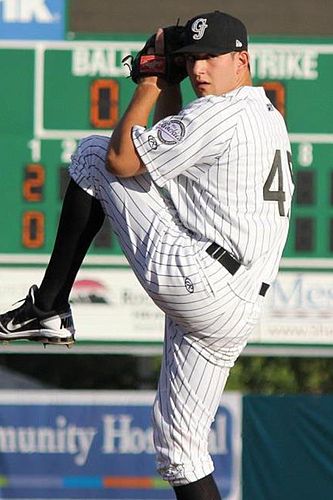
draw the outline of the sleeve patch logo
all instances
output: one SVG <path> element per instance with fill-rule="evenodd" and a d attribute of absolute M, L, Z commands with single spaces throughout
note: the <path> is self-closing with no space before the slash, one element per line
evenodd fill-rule
<path fill-rule="evenodd" d="M 156 139 L 151 135 L 149 135 L 148 138 L 148 143 L 150 147 L 152 150 L 156 150 L 158 146 Z"/>
<path fill-rule="evenodd" d="M 157 125 L 158 130 L 157 135 L 159 140 L 163 143 L 169 145 L 173 145 L 178 143 L 182 140 L 185 135 L 185 128 L 184 124 L 180 121 L 175 119 L 164 121 Z"/>

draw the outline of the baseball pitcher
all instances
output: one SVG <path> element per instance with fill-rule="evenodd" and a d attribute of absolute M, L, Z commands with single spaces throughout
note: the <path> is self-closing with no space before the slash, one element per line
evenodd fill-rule
<path fill-rule="evenodd" d="M 291 169 L 291 149 L 284 120 L 266 96 L 262 87 L 252 87 L 246 28 L 241 21 L 225 13 L 217 11 L 195 16 L 184 25 L 159 29 L 133 61 L 127 58 L 136 87 L 131 101 L 111 137 L 91 136 L 81 141 L 70 165 L 71 180 L 65 199 L 55 246 L 43 280 L 39 287 L 33 284 L 22 306 L 0 316 L 0 339 L 10 341 L 22 338 L 46 343 L 74 343 L 74 328 L 69 302 L 69 295 L 76 275 L 88 248 L 106 216 L 117 234 L 124 253 L 143 288 L 165 315 L 165 343 L 159 385 L 153 410 L 155 446 L 159 473 L 173 486 L 177 498 L 183 500 L 216 500 L 221 498 L 212 475 L 213 465 L 208 449 L 208 437 L 230 370 L 244 347 L 260 315 L 267 291 L 276 276 L 288 232 L 293 184 Z M 180 83 L 185 77 L 189 78 L 196 96 L 189 105 L 182 107 Z M 148 127 L 148 119 L 154 110 L 153 126 Z"/>

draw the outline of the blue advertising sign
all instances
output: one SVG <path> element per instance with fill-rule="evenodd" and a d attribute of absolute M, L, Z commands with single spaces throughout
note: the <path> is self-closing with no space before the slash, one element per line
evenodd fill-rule
<path fill-rule="evenodd" d="M 152 392 L 90 393 L 69 391 L 52 393 L 39 391 L 20 395 L 0 393 L 0 497 L 11 499 L 89 499 L 174 500 L 174 494 L 168 483 L 162 480 L 156 472 L 151 422 L 151 408 L 154 396 Z M 215 464 L 215 477 L 224 500 L 239 500 L 240 471 L 241 399 L 238 394 L 226 394 L 220 407 L 210 437 L 210 448 Z"/>
<path fill-rule="evenodd" d="M 67 0 L 0 0 L 0 39 L 10 39 L 21 40 L 25 39 L 34 40 L 59 40 L 64 39 L 66 26 L 66 8 Z"/>

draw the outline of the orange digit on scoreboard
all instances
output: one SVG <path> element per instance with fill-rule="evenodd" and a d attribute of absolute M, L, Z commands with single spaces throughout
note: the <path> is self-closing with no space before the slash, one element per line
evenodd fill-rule
<path fill-rule="evenodd" d="M 36 163 L 32 163 L 25 166 L 25 178 L 23 184 L 23 196 L 26 201 L 31 202 L 35 202 L 42 201 L 43 197 L 43 189 L 45 181 L 45 170 L 42 164 Z"/>
<path fill-rule="evenodd" d="M 91 101 L 90 114 L 90 120 L 93 127 L 98 128 L 113 128 L 117 123 L 119 115 L 119 85 L 117 81 L 110 79 L 98 79 L 93 81 L 90 92 Z"/>
<path fill-rule="evenodd" d="M 44 245 L 45 239 L 45 217 L 43 213 L 38 211 L 28 211 L 23 214 L 22 235 L 22 242 L 24 247 L 32 249 L 40 248 Z"/>

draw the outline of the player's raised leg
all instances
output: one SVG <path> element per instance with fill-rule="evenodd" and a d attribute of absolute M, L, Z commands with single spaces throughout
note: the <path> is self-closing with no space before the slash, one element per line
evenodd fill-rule
<path fill-rule="evenodd" d="M 74 330 L 72 314 L 69 304 L 69 295 L 79 268 L 94 237 L 102 225 L 106 212 L 111 220 L 113 228 L 120 238 L 125 253 L 141 283 L 144 284 L 144 274 L 146 263 L 146 248 L 150 245 L 149 234 L 159 234 L 159 218 L 167 209 L 156 188 L 145 175 L 137 179 L 118 179 L 105 170 L 105 160 L 108 144 L 108 138 L 95 136 L 85 140 L 79 145 L 71 166 L 72 179 L 66 193 L 54 249 L 39 290 L 36 285 L 31 287 L 23 304 L 16 308 L 0 315 L 0 341 L 9 341 L 25 339 L 50 343 L 59 343 L 72 344 L 74 340 Z"/>

